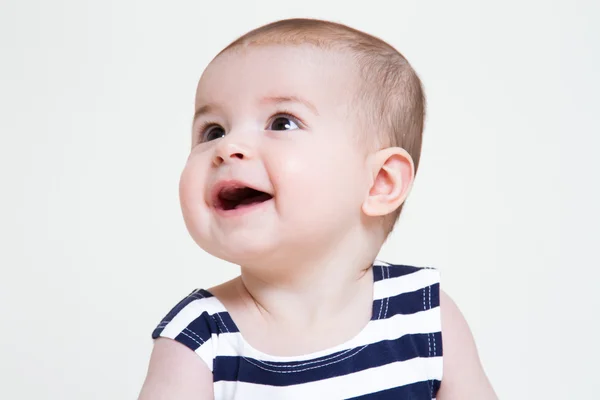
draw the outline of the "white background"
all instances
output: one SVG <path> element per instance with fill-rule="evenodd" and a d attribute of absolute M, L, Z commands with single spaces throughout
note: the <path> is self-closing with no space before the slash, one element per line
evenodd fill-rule
<path fill-rule="evenodd" d="M 236 274 L 236 268 L 203 254 L 189 239 L 180 215 L 177 192 L 179 174 L 187 155 L 195 85 L 204 67 L 219 50 L 241 34 L 264 23 L 287 17 L 318 17 L 345 23 L 389 41 L 407 57 L 423 79 L 429 103 L 421 170 L 399 226 L 382 251 L 381 258 L 393 262 L 440 267 L 444 287 L 462 309 L 473 330 L 486 371 L 502 399 L 585 399 L 598 397 L 599 326 L 598 177 L 600 62 L 600 7 L 596 1 L 360 1 L 171 1 L 0 1 L 0 399 L 133 399 L 141 387 L 151 349 L 150 331 L 173 305 L 195 287 L 209 287 Z"/>

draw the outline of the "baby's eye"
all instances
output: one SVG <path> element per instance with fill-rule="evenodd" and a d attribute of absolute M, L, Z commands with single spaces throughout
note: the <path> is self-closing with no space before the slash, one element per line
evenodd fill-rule
<path fill-rule="evenodd" d="M 299 129 L 299 124 L 295 122 L 293 118 L 288 116 L 280 116 L 275 117 L 269 125 L 268 128 L 270 130 L 277 131 L 288 130 L 292 130 Z"/>
<path fill-rule="evenodd" d="M 221 137 L 225 136 L 225 131 L 221 126 L 217 125 L 213 125 L 204 130 L 202 134 L 202 138 L 204 142 L 210 141 L 221 138 Z"/>

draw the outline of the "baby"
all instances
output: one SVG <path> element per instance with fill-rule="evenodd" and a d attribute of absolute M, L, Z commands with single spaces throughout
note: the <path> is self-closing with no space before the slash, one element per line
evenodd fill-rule
<path fill-rule="evenodd" d="M 294 19 L 279 21 L 251 31 L 224 49 L 205 69 L 197 88 L 191 152 L 180 181 L 180 201 L 187 229 L 197 244 L 210 254 L 241 266 L 241 276 L 211 289 L 196 289 L 171 310 L 153 332 L 155 344 L 140 400 L 167 399 L 496 399 L 482 368 L 470 330 L 455 304 L 440 290 L 437 270 L 390 264 L 374 260 L 395 223 L 411 188 L 419 162 L 425 111 L 425 99 L 419 78 L 404 57 L 389 45 L 376 38 L 343 25 L 319 20 Z"/>

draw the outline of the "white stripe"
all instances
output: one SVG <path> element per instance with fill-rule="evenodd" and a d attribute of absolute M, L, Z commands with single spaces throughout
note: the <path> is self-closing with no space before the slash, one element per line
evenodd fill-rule
<path fill-rule="evenodd" d="M 440 309 L 438 307 L 429 310 L 407 315 L 398 314 L 386 319 L 372 320 L 356 337 L 345 343 L 325 350 L 305 355 L 289 357 L 272 356 L 261 352 L 255 349 L 247 343 L 239 332 L 229 333 L 223 333 L 219 334 L 217 354 L 221 356 L 243 356 L 269 362 L 280 362 L 303 361 L 325 356 L 336 352 L 358 347 L 384 340 L 393 340 L 407 334 L 441 332 Z M 217 339 L 213 335 L 213 340 Z"/>
<path fill-rule="evenodd" d="M 221 381 L 214 383 L 215 400 L 236 399 L 268 399 L 303 400 L 313 398 L 340 399 L 359 396 L 413 383 L 423 381 L 424 377 L 441 380 L 442 364 L 442 357 L 433 358 L 417 358 L 401 362 L 396 362 L 382 366 L 324 380 L 289 386 L 282 387 L 241 382 L 231 382 Z"/>
<path fill-rule="evenodd" d="M 376 300 L 394 296 L 403 293 L 407 293 L 422 289 L 431 285 L 438 283 L 440 278 L 438 271 L 433 269 L 423 269 L 416 272 L 403 276 L 385 279 L 375 282 L 374 287 L 374 299 Z"/>

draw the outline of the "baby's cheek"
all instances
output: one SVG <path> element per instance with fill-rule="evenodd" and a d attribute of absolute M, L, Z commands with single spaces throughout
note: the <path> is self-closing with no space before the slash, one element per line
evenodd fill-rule
<path fill-rule="evenodd" d="M 327 176 L 329 173 L 328 166 L 319 158 L 309 152 L 305 152 L 300 154 L 289 154 L 285 157 L 281 157 L 278 161 L 278 165 L 274 170 L 274 174 L 278 183 L 285 186 L 287 191 L 292 190 L 296 192 L 303 192 L 308 195 L 306 191 L 321 186 L 323 182 L 327 181 Z"/>
<path fill-rule="evenodd" d="M 184 212 L 190 212 L 197 208 L 200 205 L 204 203 L 204 192 L 205 194 L 204 186 L 205 178 L 195 163 L 188 161 L 180 177 L 179 188 L 179 193 L 181 205 Z"/>
<path fill-rule="evenodd" d="M 328 209 L 333 206 L 334 208 L 339 195 L 344 196 L 339 192 L 339 182 L 341 178 L 339 174 L 338 168 L 335 164 L 329 163 L 326 159 L 312 155 L 296 159 L 297 158 L 291 158 L 286 161 L 285 175 L 281 175 L 280 183 L 282 191 L 281 194 L 284 195 L 288 208 L 292 208 L 296 212 L 300 210 L 304 211 L 297 216 L 305 215 L 301 218 L 306 218 L 306 213 L 310 213 L 316 216 L 321 216 L 329 213 Z"/>

